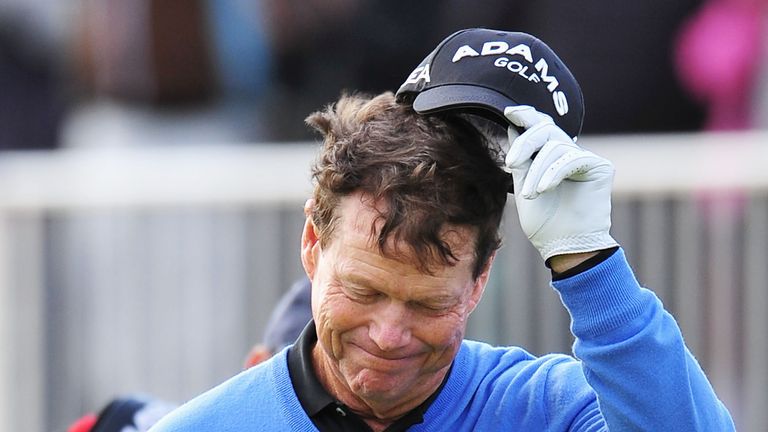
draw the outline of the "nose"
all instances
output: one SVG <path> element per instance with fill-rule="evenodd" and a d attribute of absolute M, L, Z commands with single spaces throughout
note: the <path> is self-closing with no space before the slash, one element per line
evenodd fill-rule
<path fill-rule="evenodd" d="M 408 346 L 411 339 L 411 332 L 406 305 L 395 301 L 391 301 L 383 305 L 375 315 L 369 328 L 369 337 L 382 352 L 390 352 Z"/>

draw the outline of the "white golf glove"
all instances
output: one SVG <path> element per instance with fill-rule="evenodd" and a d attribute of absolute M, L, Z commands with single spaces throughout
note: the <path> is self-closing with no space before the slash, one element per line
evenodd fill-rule
<path fill-rule="evenodd" d="M 555 124 L 551 117 L 528 106 L 512 106 L 505 109 L 505 116 L 514 124 L 526 130 L 520 135 L 514 127 L 507 128 L 511 146 L 505 158 L 506 168 L 513 176 L 517 209 L 522 229 L 534 246 L 545 260 L 557 255 L 596 251 L 616 246 L 617 242 L 609 235 L 611 206 L 610 196 L 614 169 L 610 162 L 580 147 L 563 131 Z"/>

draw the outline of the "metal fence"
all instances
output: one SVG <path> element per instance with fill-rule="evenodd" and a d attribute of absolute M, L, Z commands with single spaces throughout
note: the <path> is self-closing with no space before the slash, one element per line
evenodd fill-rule
<path fill-rule="evenodd" d="M 112 396 L 132 392 L 148 393 L 172 401 L 183 401 L 236 373 L 249 347 L 259 340 L 271 308 L 293 280 L 302 275 L 298 254 L 303 202 L 310 189 L 307 168 L 314 154 L 309 144 L 206 148 L 79 150 L 0 156 L 0 430 L 61 431 L 82 413 L 98 409 Z M 768 292 L 768 171 L 758 165 L 768 160 L 768 134 L 584 138 L 584 144 L 614 161 L 617 171 L 613 216 L 615 237 L 623 244 L 641 282 L 655 291 L 678 319 L 688 343 L 744 431 L 768 431 L 768 334 Z M 517 226 L 514 204 L 510 206 L 505 226 L 506 237 L 485 296 L 471 320 L 468 336 L 494 343 L 522 345 L 535 353 L 571 350 L 568 316 L 548 283 L 549 275 Z"/>

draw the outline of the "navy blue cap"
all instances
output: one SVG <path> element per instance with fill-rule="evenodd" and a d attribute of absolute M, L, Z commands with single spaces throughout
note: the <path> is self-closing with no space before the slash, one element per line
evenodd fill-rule
<path fill-rule="evenodd" d="M 577 137 L 581 131 L 584 115 L 584 100 L 579 84 L 563 62 L 544 42 L 526 33 L 475 28 L 458 31 L 447 37 L 418 65 L 397 91 L 397 97 L 400 102 L 412 103 L 415 112 L 426 114 L 447 110 L 462 110 L 480 115 L 506 127 L 512 124 L 503 116 L 506 106 L 529 105 L 551 116 L 557 125 L 573 138 Z"/>
<path fill-rule="evenodd" d="M 276 353 L 286 346 L 293 343 L 307 324 L 312 319 L 311 308 L 311 282 L 308 278 L 304 277 L 293 283 L 288 292 L 283 295 L 273 310 L 265 329 L 264 338 L 264 343 L 272 353 Z"/>

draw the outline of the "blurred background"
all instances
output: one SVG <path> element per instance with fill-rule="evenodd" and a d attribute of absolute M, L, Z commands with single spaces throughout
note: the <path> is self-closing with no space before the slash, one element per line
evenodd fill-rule
<path fill-rule="evenodd" d="M 506 1 L 244 0 L 0 0 L 0 430 L 62 431 L 83 413 L 97 410 L 116 395 L 137 391 L 180 403 L 238 372 L 249 347 L 260 340 L 270 311 L 292 282 L 303 275 L 298 255 L 303 203 L 311 190 L 308 168 L 316 147 L 303 119 L 345 91 L 394 91 L 417 64 L 447 35 L 466 26 L 531 32 L 547 42 L 570 67 L 585 93 L 586 118 L 580 143 L 613 160 L 617 168 L 613 232 L 624 247 L 642 283 L 657 292 L 678 319 L 688 343 L 743 431 L 768 431 L 768 293 L 768 135 L 768 0 L 737 0 L 617 2 Z M 569 320 L 548 282 L 548 273 L 517 227 L 514 205 L 510 204 L 505 244 L 482 303 L 471 320 L 468 336 L 494 343 L 523 345 L 536 354 L 570 351 Z"/>

